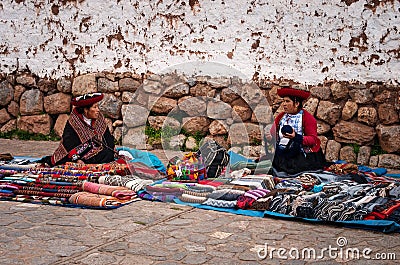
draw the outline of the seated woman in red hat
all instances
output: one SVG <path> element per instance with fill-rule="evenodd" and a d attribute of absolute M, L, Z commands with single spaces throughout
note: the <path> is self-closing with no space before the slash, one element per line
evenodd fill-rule
<path fill-rule="evenodd" d="M 287 87 L 278 89 L 278 95 L 283 98 L 282 106 L 284 111 L 278 114 L 270 130 L 265 131 L 265 136 L 268 141 L 275 141 L 275 154 L 272 165 L 274 170 L 280 172 L 285 172 L 289 174 L 295 174 L 306 171 L 312 171 L 322 169 L 325 165 L 325 158 L 320 145 L 320 140 L 317 135 L 317 123 L 315 117 L 303 108 L 303 101 L 310 97 L 310 92 L 301 88 L 292 88 Z"/>
<path fill-rule="evenodd" d="M 103 93 L 90 93 L 72 99 L 71 103 L 74 107 L 66 124 L 63 132 L 62 139 L 59 146 L 51 156 L 44 157 L 41 161 L 51 166 L 62 164 L 66 162 L 73 162 L 91 164 L 106 163 L 114 161 L 114 157 L 115 153 L 114 148 L 114 138 L 111 134 L 103 116 L 100 112 L 98 104 L 103 98 Z"/>

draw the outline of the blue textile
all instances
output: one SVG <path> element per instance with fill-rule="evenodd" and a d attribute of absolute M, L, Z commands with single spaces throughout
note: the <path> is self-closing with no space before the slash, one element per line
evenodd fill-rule
<path fill-rule="evenodd" d="M 275 217 L 292 220 L 301 220 L 315 223 L 319 223 L 324 224 L 329 223 L 338 225 L 342 225 L 345 227 L 379 231 L 386 233 L 391 233 L 395 232 L 400 233 L 400 225 L 394 221 L 386 220 L 363 220 L 345 221 L 341 221 L 329 222 L 321 220 L 315 219 L 301 218 L 284 214 L 279 213 L 270 211 L 264 211 L 265 216 Z"/>
<path fill-rule="evenodd" d="M 246 162 L 250 162 L 254 163 L 255 161 L 252 159 L 247 158 L 241 155 L 230 150 L 229 152 L 228 150 L 228 153 L 230 157 L 230 164 L 232 165 L 236 163 L 241 161 Z"/>
<path fill-rule="evenodd" d="M 400 174 L 385 174 L 385 176 L 395 178 L 400 178 Z"/>
<path fill-rule="evenodd" d="M 229 213 L 243 215 L 257 217 L 264 217 L 264 213 L 262 211 L 248 210 L 239 209 L 229 208 L 223 208 L 206 205 L 200 204 L 183 202 L 177 198 L 173 200 L 175 203 L 185 205 L 191 206 L 197 208 L 205 209 L 209 210 L 213 210 L 223 212 L 227 212 Z"/>
<path fill-rule="evenodd" d="M 385 168 L 371 168 L 367 166 L 363 165 L 358 165 L 358 170 L 362 172 L 373 172 L 377 174 L 379 176 L 385 175 L 387 173 L 387 169 Z M 343 160 L 335 160 L 337 161 L 333 161 L 337 164 L 346 164 L 347 162 Z"/>
<path fill-rule="evenodd" d="M 26 156 L 14 156 L 14 159 L 10 162 L 15 163 L 17 163 L 22 161 L 27 160 L 31 162 L 34 162 L 41 159 L 41 158 Z"/>
<path fill-rule="evenodd" d="M 363 165 L 359 165 L 358 167 L 359 171 L 366 172 L 373 172 L 377 174 L 379 176 L 381 176 L 387 173 L 387 169 L 383 168 L 374 168 L 374 169 Z"/>
<path fill-rule="evenodd" d="M 116 150 L 119 151 L 121 150 L 126 151 L 130 153 L 134 159 L 133 159 L 128 162 L 140 162 L 148 166 L 156 169 L 160 171 L 161 172 L 166 173 L 166 168 L 159 158 L 155 155 L 149 152 L 131 148 L 125 147 L 117 147 Z"/>
<path fill-rule="evenodd" d="M 365 220 L 343 221 L 328 222 L 323 220 L 303 218 L 293 216 L 270 211 L 262 211 L 248 210 L 229 208 L 222 208 L 199 204 L 182 202 L 182 201 L 178 199 L 174 199 L 174 202 L 178 204 L 186 205 L 198 208 L 217 211 L 256 217 L 276 217 L 282 219 L 286 219 L 298 221 L 304 221 L 316 223 L 327 224 L 332 224 L 341 225 L 345 227 L 352 228 L 358 228 L 362 229 L 378 231 L 386 233 L 400 233 L 400 224 L 393 221 L 387 220 Z"/>

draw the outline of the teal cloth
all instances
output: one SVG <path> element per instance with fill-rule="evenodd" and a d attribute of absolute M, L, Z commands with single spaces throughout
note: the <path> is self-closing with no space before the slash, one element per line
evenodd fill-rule
<path fill-rule="evenodd" d="M 382 232 L 387 233 L 400 233 L 400 225 L 394 221 L 388 220 L 364 220 L 342 221 L 329 222 L 325 221 L 316 219 L 302 218 L 284 214 L 270 211 L 264 211 L 264 217 L 275 217 L 280 219 L 297 220 L 315 223 L 330 224 L 341 225 L 345 227 L 352 228 L 357 228 L 369 230 L 373 230 Z"/>
<path fill-rule="evenodd" d="M 400 174 L 385 174 L 384 176 L 395 178 L 400 178 Z"/>
<path fill-rule="evenodd" d="M 255 162 L 255 160 L 247 158 L 244 156 L 236 153 L 230 150 L 228 153 L 230 157 L 230 170 L 235 171 L 235 170 L 239 170 L 245 168 L 247 168 L 251 170 L 254 170 L 254 173 L 261 174 L 265 174 L 269 172 L 269 170 L 272 166 L 272 161 L 270 160 L 264 160 L 259 162 Z"/>
<path fill-rule="evenodd" d="M 187 205 L 192 207 L 229 213 L 249 216 L 258 217 L 273 217 L 281 219 L 286 219 L 296 221 L 302 221 L 316 223 L 341 225 L 345 227 L 352 228 L 357 228 L 369 230 L 373 230 L 382 232 L 387 233 L 400 233 L 400 225 L 393 221 L 389 220 L 364 220 L 344 221 L 340 221 L 330 222 L 314 219 L 302 218 L 279 213 L 270 211 L 263 211 L 247 210 L 232 208 L 220 208 L 212 206 L 199 204 L 182 202 L 178 199 L 174 199 L 174 202 L 178 204 Z"/>
<path fill-rule="evenodd" d="M 132 156 L 134 158 L 128 162 L 140 162 L 148 166 L 158 170 L 161 172 L 166 173 L 166 168 L 160 159 L 155 155 L 149 152 L 131 148 L 127 147 L 118 147 L 115 149 L 119 152 L 121 150 L 129 152 Z"/>
<path fill-rule="evenodd" d="M 229 157 L 230 155 L 230 164 L 232 165 L 238 162 L 249 162 L 253 163 L 256 162 L 252 159 L 247 158 L 239 154 L 234 152 L 231 149 L 229 152 L 228 150 Z"/>
<path fill-rule="evenodd" d="M 257 217 L 264 217 L 264 212 L 262 211 L 251 210 L 247 210 L 232 208 L 223 208 L 207 205 L 195 203 L 191 203 L 183 202 L 177 198 L 173 200 L 175 203 L 185 205 L 191 206 L 197 208 L 217 211 L 230 213 L 234 214 L 250 216 Z"/>

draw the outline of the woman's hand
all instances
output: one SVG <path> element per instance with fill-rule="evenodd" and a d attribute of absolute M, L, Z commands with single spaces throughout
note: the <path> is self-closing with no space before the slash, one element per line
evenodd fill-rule
<path fill-rule="evenodd" d="M 295 131 L 293 131 L 293 132 L 289 134 L 289 133 L 282 134 L 284 135 L 282 136 L 286 138 L 293 139 L 295 136 Z"/>

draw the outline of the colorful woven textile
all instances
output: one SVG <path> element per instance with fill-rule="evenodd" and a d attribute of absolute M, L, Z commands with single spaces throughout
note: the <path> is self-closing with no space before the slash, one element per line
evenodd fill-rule
<path fill-rule="evenodd" d="M 143 189 L 148 185 L 150 185 L 154 182 L 151 180 L 145 180 L 135 176 L 129 176 L 109 175 L 104 175 L 100 177 L 99 178 L 98 182 L 101 184 L 109 185 L 114 186 L 120 186 L 125 187 L 134 191 L 137 192 Z"/>
<path fill-rule="evenodd" d="M 90 182 L 84 182 L 82 186 L 82 190 L 85 191 L 96 194 L 106 195 L 114 197 L 121 200 L 128 200 L 136 196 L 135 192 L 124 187 L 117 186 L 113 186 L 101 184 L 98 184 Z"/>
<path fill-rule="evenodd" d="M 193 203 L 202 203 L 206 201 L 208 199 L 205 197 L 195 196 L 187 194 L 181 194 L 183 195 L 179 196 L 179 199 L 184 202 Z"/>
<path fill-rule="evenodd" d="M 177 188 L 160 187 L 154 186 L 148 186 L 147 188 L 146 186 L 146 191 L 150 193 L 168 194 L 179 195 L 180 195 L 183 193 L 183 189 Z"/>
<path fill-rule="evenodd" d="M 232 201 L 218 200 L 210 198 L 207 199 L 207 200 L 202 203 L 202 204 L 216 207 L 225 208 L 234 208 L 236 205 L 237 201 Z"/>
<path fill-rule="evenodd" d="M 29 190 L 16 190 L 15 189 L 14 194 L 19 195 L 32 195 L 46 197 L 53 197 L 64 198 L 68 198 L 73 194 L 67 193 L 48 192 Z"/>
<path fill-rule="evenodd" d="M 96 194 L 88 192 L 80 192 L 73 194 L 69 199 L 70 203 L 75 205 L 91 207 L 110 208 L 116 208 L 128 203 L 133 202 L 136 197 L 137 196 L 130 196 L 129 199 L 119 199 L 115 197 L 101 194 Z"/>
<path fill-rule="evenodd" d="M 208 195 L 206 196 L 209 198 L 222 200 L 231 201 L 236 201 L 239 196 L 245 193 L 246 192 L 241 190 L 227 189 L 220 189 L 214 191 Z"/>
<path fill-rule="evenodd" d="M 129 166 L 125 164 L 121 164 L 114 161 L 114 162 L 102 164 L 82 164 L 78 163 L 68 162 L 63 165 L 55 166 L 54 169 L 57 170 L 57 169 L 62 170 L 77 171 L 94 173 L 99 172 L 106 172 L 109 174 L 114 174 L 123 175 L 130 174 Z"/>
<path fill-rule="evenodd" d="M 152 201 L 169 202 L 173 202 L 177 197 L 178 196 L 170 194 L 162 195 L 153 195 L 143 190 L 142 190 L 138 192 L 139 199 L 140 198 L 146 200 Z"/>
<path fill-rule="evenodd" d="M 0 199 L 5 199 L 9 201 L 14 201 L 28 203 L 38 203 L 43 204 L 58 205 L 62 205 L 67 206 L 70 204 L 68 200 L 68 198 L 52 197 L 41 196 L 29 195 L 15 195 L 11 197 L 4 197 L 0 196 Z"/>
<path fill-rule="evenodd" d="M 127 166 L 129 170 L 129 174 L 127 175 L 133 175 L 138 177 L 142 179 L 153 180 L 159 180 L 165 178 L 166 178 L 165 174 L 140 162 L 128 162 Z"/>
<path fill-rule="evenodd" d="M 167 166 L 167 177 L 170 181 L 187 182 L 197 182 L 203 180 L 207 178 L 207 170 L 206 166 L 203 162 L 202 157 L 194 153 L 190 152 L 186 154 L 181 158 L 177 157 L 172 158 L 169 162 Z"/>
<path fill-rule="evenodd" d="M 334 164 L 330 166 L 326 169 L 327 171 L 332 172 L 338 175 L 342 175 L 350 173 L 358 173 L 358 166 L 354 164 L 350 163 L 346 163 L 344 164 Z"/>

